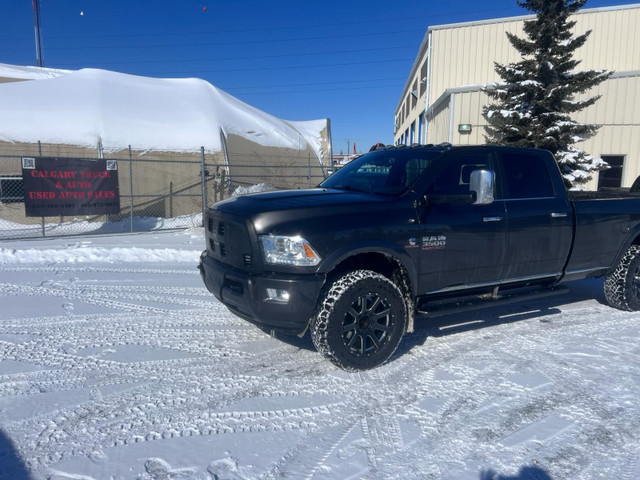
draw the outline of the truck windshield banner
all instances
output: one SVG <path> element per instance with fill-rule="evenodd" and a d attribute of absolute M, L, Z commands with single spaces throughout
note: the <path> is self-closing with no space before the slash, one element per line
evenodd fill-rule
<path fill-rule="evenodd" d="M 90 215 L 119 213 L 120 207 L 117 164 L 117 160 L 40 157 L 22 157 L 22 166 L 26 216 Z"/>

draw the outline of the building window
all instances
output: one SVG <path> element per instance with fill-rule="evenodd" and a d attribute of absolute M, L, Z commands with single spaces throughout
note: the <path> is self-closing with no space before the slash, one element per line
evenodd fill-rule
<path fill-rule="evenodd" d="M 417 81 L 414 81 L 410 95 L 411 101 L 411 107 L 412 111 L 416 106 L 418 97 L 418 85 Z"/>
<path fill-rule="evenodd" d="M 607 169 L 599 171 L 598 184 L 598 189 L 605 187 L 622 187 L 622 177 L 625 155 L 602 155 L 601 158 L 611 167 Z"/>
<path fill-rule="evenodd" d="M 22 176 L 0 176 L 0 202 L 7 203 L 18 203 L 24 201 L 24 189 Z"/>
<path fill-rule="evenodd" d="M 421 98 L 425 93 L 426 89 L 427 63 L 426 60 L 422 66 L 420 73 L 420 90 L 419 94 Z"/>

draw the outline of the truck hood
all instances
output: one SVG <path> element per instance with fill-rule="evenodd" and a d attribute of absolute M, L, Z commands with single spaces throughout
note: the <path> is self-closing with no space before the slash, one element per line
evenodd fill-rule
<path fill-rule="evenodd" d="M 332 189 L 315 188 L 306 190 L 294 190 L 260 193 L 235 197 L 214 204 L 211 208 L 221 212 L 248 219 L 254 224 L 257 233 L 271 233 L 275 230 L 286 231 L 289 226 L 301 227 L 302 222 L 309 227 L 314 223 L 314 219 L 331 216 L 338 218 L 346 215 L 351 216 L 356 212 L 366 212 L 370 214 L 389 209 L 397 198 L 372 194 Z"/>
<path fill-rule="evenodd" d="M 252 194 L 234 197 L 217 203 L 211 207 L 224 212 L 242 216 L 253 215 L 271 211 L 277 211 L 301 209 L 324 208 L 339 206 L 352 206 L 356 204 L 384 203 L 389 201 L 392 197 L 333 189 L 316 188 L 305 190 L 290 190 Z"/>

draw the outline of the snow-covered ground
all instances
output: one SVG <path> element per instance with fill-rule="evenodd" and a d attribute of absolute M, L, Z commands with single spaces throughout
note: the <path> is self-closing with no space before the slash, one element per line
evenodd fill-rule
<path fill-rule="evenodd" d="M 351 374 L 338 370 L 314 351 L 309 338 L 274 339 L 230 313 L 204 289 L 195 265 L 204 242 L 201 228 L 186 231 L 0 242 L 0 479 L 96 479 L 355 479 L 546 480 L 600 479 L 640 479 L 640 313 L 619 312 L 604 305 L 600 280 L 576 282 L 568 295 L 429 320 L 418 319 L 416 332 L 405 337 L 392 361 L 373 371 Z"/>

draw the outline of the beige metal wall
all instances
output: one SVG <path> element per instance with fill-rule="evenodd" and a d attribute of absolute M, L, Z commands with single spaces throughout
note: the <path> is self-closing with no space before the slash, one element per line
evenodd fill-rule
<path fill-rule="evenodd" d="M 506 31 L 523 37 L 523 21 L 534 17 L 524 16 L 490 21 L 438 26 L 430 28 L 431 42 L 430 78 L 427 83 L 430 90 L 419 97 L 416 108 L 411 108 L 411 88 L 416 80 L 420 82 L 422 75 L 420 67 L 427 62 L 429 49 L 426 39 L 420 50 L 411 75 L 408 79 L 396 113 L 396 123 L 395 142 L 402 135 L 427 107 L 432 105 L 449 88 L 495 82 L 499 80 L 494 68 L 494 62 L 507 63 L 519 61 L 520 56 L 507 39 Z M 574 16 L 576 33 L 593 30 L 586 44 L 576 52 L 576 58 L 581 59 L 580 69 L 605 69 L 619 72 L 640 70 L 640 34 L 636 26 L 640 24 L 640 5 L 632 5 L 601 9 L 583 10 Z M 620 123 L 617 115 L 626 116 L 629 109 L 640 110 L 637 105 L 627 101 L 622 109 L 601 105 L 608 100 L 604 98 L 599 102 L 598 107 L 612 109 L 616 118 L 615 123 Z M 435 143 L 434 136 L 441 138 L 440 134 L 432 134 L 431 129 L 441 130 L 430 121 L 427 128 L 428 137 L 422 143 Z M 477 103 L 484 96 L 462 95 L 469 97 L 465 102 Z M 463 144 L 479 137 L 471 135 L 461 138 Z"/>
<path fill-rule="evenodd" d="M 449 140 L 450 130 L 450 119 L 451 111 L 449 102 L 444 102 L 441 106 L 434 111 L 433 115 L 430 119 L 430 126 L 429 135 L 426 142 L 436 144 L 450 141 Z"/>
<path fill-rule="evenodd" d="M 455 96 L 452 103 L 449 99 L 443 103 L 447 107 L 441 107 L 429 115 L 429 126 L 426 143 L 438 144 L 444 142 L 449 142 L 455 145 L 475 145 L 485 143 L 484 134 L 485 121 L 481 114 L 483 105 L 489 100 L 486 94 L 479 89 L 475 91 L 452 93 L 448 96 Z M 473 127 L 470 133 L 458 133 L 459 124 L 469 124 Z M 450 108 L 451 103 L 454 107 L 454 113 L 452 118 Z M 446 109 L 446 114 L 442 114 L 442 109 Z"/>
<path fill-rule="evenodd" d="M 430 91 L 430 98 L 434 100 L 443 93 L 447 88 L 495 81 L 499 79 L 494 68 L 494 62 L 504 63 L 518 61 L 520 56 L 507 40 L 506 31 L 522 36 L 522 20 L 462 27 L 440 28 L 432 29 L 432 51 Z"/>

